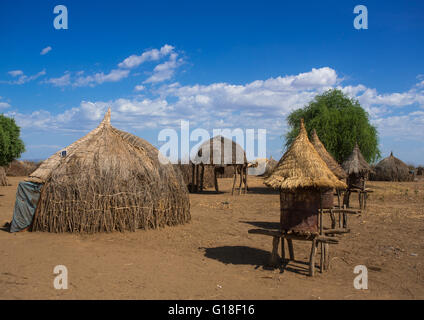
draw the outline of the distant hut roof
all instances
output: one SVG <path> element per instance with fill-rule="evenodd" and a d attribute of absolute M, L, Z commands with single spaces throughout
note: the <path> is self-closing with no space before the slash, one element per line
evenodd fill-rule
<path fill-rule="evenodd" d="M 310 142 L 302 119 L 299 134 L 290 147 L 280 160 L 271 175 L 265 180 L 265 184 L 271 187 L 275 188 L 292 190 L 298 188 L 346 188 L 345 183 L 339 180 L 331 171 Z"/>
<path fill-rule="evenodd" d="M 33 226 L 33 231 L 64 232 L 102 232 L 157 228 L 167 225 L 183 224 L 190 220 L 190 207 L 188 193 L 180 170 L 165 160 L 157 149 L 145 140 L 112 127 L 110 123 L 110 108 L 100 125 L 95 129 L 63 150 L 56 153 L 46 160 L 31 174 L 27 180 L 44 184 L 38 204 Z"/>
<path fill-rule="evenodd" d="M 373 180 L 384 181 L 408 181 L 411 179 L 410 170 L 408 166 L 404 162 L 397 158 L 391 152 L 390 156 L 382 160 L 376 165 L 375 169 L 375 173 L 373 176 Z"/>
<path fill-rule="evenodd" d="M 343 179 L 347 177 L 346 173 L 336 160 L 330 155 L 323 144 L 320 140 L 317 134 L 315 129 L 314 128 L 312 135 L 312 143 L 318 153 L 327 165 L 330 170 L 340 179 Z"/>
<path fill-rule="evenodd" d="M 235 164 L 246 164 L 247 162 L 246 154 L 242 147 L 234 141 L 224 137 L 220 135 L 218 135 L 203 143 L 199 148 L 196 155 L 194 162 L 199 163 L 209 164 L 221 166 Z"/>
<path fill-rule="evenodd" d="M 343 162 L 342 167 L 348 175 L 353 174 L 360 174 L 360 175 L 372 172 L 372 168 L 370 166 L 364 158 L 361 152 L 357 143 L 356 143 L 351 155 L 349 156 L 347 160 Z"/>

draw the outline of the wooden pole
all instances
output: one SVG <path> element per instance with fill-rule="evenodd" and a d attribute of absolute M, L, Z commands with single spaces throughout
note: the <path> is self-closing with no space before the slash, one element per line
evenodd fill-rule
<path fill-rule="evenodd" d="M 237 173 L 237 169 L 236 165 L 233 165 L 234 171 L 233 185 L 232 190 L 232 196 L 234 193 L 235 188 Z"/>
<path fill-rule="evenodd" d="M 240 195 L 242 190 L 243 174 L 243 165 L 238 165 L 238 167 L 240 171 L 239 174 L 240 172 L 240 176 L 239 191 L 239 195 Z"/>
<path fill-rule="evenodd" d="M 312 244 L 310 256 L 309 273 L 309 274 L 312 278 L 314 276 L 315 268 L 315 263 L 316 245 L 316 241 L 314 240 L 313 239 Z"/>
<path fill-rule="evenodd" d="M 218 182 L 217 179 L 217 175 L 216 168 L 214 165 L 214 180 L 215 188 L 216 192 L 219 192 Z"/>
<path fill-rule="evenodd" d="M 277 267 L 279 264 L 278 248 L 280 240 L 279 237 L 273 237 L 273 249 L 272 249 L 270 265 L 274 267 Z"/>
<path fill-rule="evenodd" d="M 203 163 L 201 165 L 200 181 L 200 190 L 202 193 L 203 189 L 204 175 L 204 173 L 205 167 Z"/>
<path fill-rule="evenodd" d="M 192 163 L 192 179 L 191 192 L 195 192 L 195 165 L 196 164 Z"/>

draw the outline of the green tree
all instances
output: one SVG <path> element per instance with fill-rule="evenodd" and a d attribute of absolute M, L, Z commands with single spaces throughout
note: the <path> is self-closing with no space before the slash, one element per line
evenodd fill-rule
<path fill-rule="evenodd" d="M 20 139 L 20 128 L 16 124 L 14 119 L 6 117 L 2 114 L 0 114 L 0 166 L 4 166 L 9 164 L 13 160 L 20 157 L 25 150 L 24 142 Z"/>
<path fill-rule="evenodd" d="M 341 91 L 337 89 L 332 89 L 320 95 L 318 95 L 307 105 L 303 108 L 294 111 L 288 116 L 287 120 L 290 130 L 285 136 L 286 140 L 285 148 L 289 147 L 299 133 L 300 119 L 304 119 L 306 129 L 310 137 L 314 128 L 320 139 L 325 146 L 328 152 L 340 163 L 344 161 L 351 153 L 357 141 L 364 158 L 369 162 L 374 162 L 381 157 L 381 153 L 378 147 L 378 134 L 376 128 L 369 121 L 369 115 L 360 105 L 358 101 L 350 98 Z"/>

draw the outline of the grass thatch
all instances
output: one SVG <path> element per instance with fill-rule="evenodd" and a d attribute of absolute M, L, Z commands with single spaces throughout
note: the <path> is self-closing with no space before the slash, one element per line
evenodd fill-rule
<path fill-rule="evenodd" d="M 207 141 L 202 144 L 197 152 L 194 162 L 197 164 L 202 163 L 206 164 L 222 166 L 234 164 L 247 164 L 247 160 L 245 152 L 241 146 L 232 140 L 219 135 L 214 137 Z"/>
<path fill-rule="evenodd" d="M 288 150 L 283 156 L 270 176 L 265 180 L 265 184 L 274 188 L 293 190 L 299 188 L 346 188 L 345 183 L 341 181 L 334 175 L 321 158 L 308 138 L 302 118 L 301 123 L 300 132 Z"/>
<path fill-rule="evenodd" d="M 375 172 L 370 177 L 371 180 L 378 181 L 412 181 L 414 176 L 410 172 L 410 168 L 403 162 L 399 159 L 393 156 L 393 153 L 391 153 L 390 156 L 380 161 L 375 167 Z"/>
<path fill-rule="evenodd" d="M 337 162 L 328 152 L 323 144 L 320 140 L 317 134 L 315 129 L 314 128 L 312 135 L 311 143 L 312 143 L 315 149 L 327 165 L 330 170 L 340 179 L 345 179 L 347 176 L 346 172 L 343 169 Z"/>
<path fill-rule="evenodd" d="M 60 152 L 43 162 L 39 168 L 30 175 L 30 181 L 44 182 L 33 225 L 33 231 L 62 232 L 81 232 L 86 233 L 120 231 L 128 230 L 133 231 L 138 228 L 147 229 L 186 223 L 190 220 L 189 201 L 188 193 L 179 169 L 170 164 L 162 164 L 159 159 L 159 151 L 146 141 L 128 133 L 113 128 L 110 124 L 110 109 L 101 124 L 86 136 L 70 146 L 65 157 L 60 157 Z"/>
<path fill-rule="evenodd" d="M 357 143 L 356 144 L 350 156 L 349 156 L 347 160 L 343 162 L 342 167 L 348 175 L 353 175 L 351 174 L 363 176 L 368 175 L 371 171 L 372 173 L 372 169 L 368 163 L 367 163 L 362 154 Z"/>
<path fill-rule="evenodd" d="M 7 186 L 9 185 L 8 182 L 6 175 L 6 173 L 5 169 L 1 166 L 0 167 L 0 186 Z"/>

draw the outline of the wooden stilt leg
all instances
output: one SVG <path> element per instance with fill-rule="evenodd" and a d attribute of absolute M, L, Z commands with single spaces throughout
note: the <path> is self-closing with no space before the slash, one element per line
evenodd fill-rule
<path fill-rule="evenodd" d="M 195 172 L 196 170 L 196 186 L 195 188 L 197 193 L 199 190 L 199 169 L 200 165 L 196 165 Z"/>
<path fill-rule="evenodd" d="M 240 167 L 239 165 L 240 175 L 239 192 L 239 196 L 241 193 L 242 189 L 243 173 L 243 169 L 242 165 Z"/>
<path fill-rule="evenodd" d="M 233 183 L 232 192 L 232 196 L 234 193 L 235 187 L 237 175 L 237 168 L 235 164 L 234 166 L 234 176 Z"/>
<path fill-rule="evenodd" d="M 320 245 L 321 249 L 320 247 L 320 273 L 323 273 L 324 265 L 324 243 L 321 242 Z"/>
<path fill-rule="evenodd" d="M 335 215 L 332 210 L 330 210 L 331 224 L 331 228 L 334 229 L 335 229 L 336 225 Z"/>
<path fill-rule="evenodd" d="M 247 173 L 248 169 L 246 164 L 244 167 L 244 187 L 245 185 L 244 193 L 247 194 L 248 188 L 247 182 L 248 174 L 247 175 L 248 171 Z"/>
<path fill-rule="evenodd" d="M 329 245 L 330 244 L 326 243 L 324 245 L 324 270 L 328 270 L 329 268 L 330 261 L 329 258 Z"/>
<path fill-rule="evenodd" d="M 288 246 L 289 252 L 290 260 L 295 260 L 293 245 L 292 239 L 287 239 Z"/>
<path fill-rule="evenodd" d="M 214 169 L 214 180 L 215 188 L 216 192 L 219 192 L 218 182 L 217 179 L 217 174 L 215 166 Z"/>
<path fill-rule="evenodd" d="M 274 267 L 277 267 L 279 264 L 278 248 L 279 244 L 279 237 L 273 237 L 273 249 L 272 249 L 270 265 Z"/>
<path fill-rule="evenodd" d="M 195 164 L 192 163 L 192 177 L 191 192 L 195 192 Z"/>
<path fill-rule="evenodd" d="M 281 238 L 281 256 L 283 263 L 285 260 L 285 240 L 284 236 L 282 237 Z"/>
<path fill-rule="evenodd" d="M 200 190 L 202 193 L 203 189 L 204 175 L 205 168 L 203 162 L 201 165 L 200 181 Z"/>
<path fill-rule="evenodd" d="M 314 239 L 312 242 L 310 257 L 309 274 L 312 278 L 314 276 L 315 270 L 315 262 L 316 246 L 316 242 Z"/>

